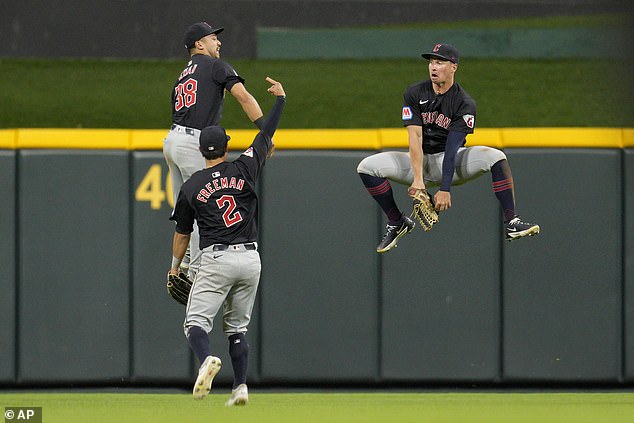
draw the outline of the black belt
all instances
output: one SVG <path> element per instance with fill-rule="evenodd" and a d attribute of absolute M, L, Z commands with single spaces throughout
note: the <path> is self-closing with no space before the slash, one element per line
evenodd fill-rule
<path fill-rule="evenodd" d="M 179 127 L 183 129 L 187 135 L 189 135 L 194 136 L 196 130 L 193 128 L 185 127 L 180 125 L 174 124 L 171 127 L 172 130 L 179 128 Z"/>
<path fill-rule="evenodd" d="M 254 243 L 246 243 L 242 244 L 235 244 L 231 245 L 225 244 L 214 244 L 212 248 L 212 251 L 224 251 L 229 249 L 230 247 L 235 246 L 237 247 L 242 246 L 247 250 L 256 250 L 257 248 L 256 244 Z"/>

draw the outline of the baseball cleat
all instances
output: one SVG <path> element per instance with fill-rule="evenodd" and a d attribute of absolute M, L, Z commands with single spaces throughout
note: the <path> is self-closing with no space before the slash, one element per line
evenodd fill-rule
<path fill-rule="evenodd" d="M 193 397 L 196 401 L 202 399 L 209 394 L 213 379 L 217 374 L 221 367 L 221 361 L 219 358 L 212 356 L 208 356 L 200 367 L 197 379 L 193 389 Z"/>
<path fill-rule="evenodd" d="M 232 406 L 242 406 L 248 404 L 248 389 L 246 384 L 240 384 L 237 388 L 232 390 L 232 394 L 230 398 L 226 401 L 225 406 L 231 407 Z"/>
<path fill-rule="evenodd" d="M 379 253 L 384 253 L 397 246 L 397 241 L 404 235 L 412 231 L 415 227 L 415 223 L 408 217 L 403 215 L 402 222 L 398 225 L 393 225 L 387 224 L 386 227 L 387 230 L 381 241 L 377 247 L 376 251 Z"/>
<path fill-rule="evenodd" d="M 541 231 L 539 225 L 521 221 L 518 215 L 517 216 L 507 223 L 506 224 L 504 229 L 505 233 L 505 239 L 508 241 L 512 241 L 524 237 L 536 235 Z"/>

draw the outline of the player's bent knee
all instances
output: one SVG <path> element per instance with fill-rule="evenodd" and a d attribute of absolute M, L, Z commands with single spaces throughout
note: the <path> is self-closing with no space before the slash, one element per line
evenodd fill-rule
<path fill-rule="evenodd" d="M 492 148 L 490 148 L 490 152 L 492 164 L 494 164 L 502 160 L 507 160 L 507 158 L 504 152 L 500 150 Z"/>
<path fill-rule="evenodd" d="M 377 176 L 376 173 L 376 169 L 370 166 L 368 162 L 368 158 L 366 158 L 361 161 L 357 167 L 357 173 L 362 174 L 366 174 L 372 176 Z"/>
<path fill-rule="evenodd" d="M 500 150 L 490 147 L 482 146 L 472 147 L 477 149 L 478 154 L 481 158 L 486 164 L 486 169 L 484 166 L 482 169 L 483 172 L 489 171 L 494 164 L 502 160 L 506 160 L 507 158 L 504 152 Z"/>

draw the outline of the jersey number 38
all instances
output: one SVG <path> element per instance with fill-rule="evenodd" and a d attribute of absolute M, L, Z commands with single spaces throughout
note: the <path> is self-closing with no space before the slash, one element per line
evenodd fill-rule
<path fill-rule="evenodd" d="M 180 111 L 184 107 L 190 107 L 196 103 L 197 81 L 196 79 L 191 78 L 186 81 L 176 86 L 175 91 L 175 106 L 174 104 L 175 111 Z"/>

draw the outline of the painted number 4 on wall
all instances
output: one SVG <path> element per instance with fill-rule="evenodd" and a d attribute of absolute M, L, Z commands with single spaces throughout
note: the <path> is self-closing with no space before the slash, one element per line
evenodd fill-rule
<path fill-rule="evenodd" d="M 149 169 L 137 187 L 135 193 L 135 201 L 146 201 L 150 203 L 151 209 L 157 210 L 162 207 L 163 202 L 167 200 L 169 206 L 173 208 L 174 204 L 172 190 L 171 178 L 168 170 L 165 180 L 165 190 L 163 187 L 162 166 L 159 164 L 152 164 Z"/>

